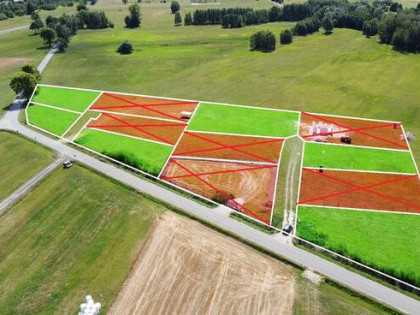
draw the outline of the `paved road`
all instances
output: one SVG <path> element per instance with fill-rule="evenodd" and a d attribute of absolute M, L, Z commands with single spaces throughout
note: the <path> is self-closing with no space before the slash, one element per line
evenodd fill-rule
<path fill-rule="evenodd" d="M 30 190 L 55 169 L 61 164 L 63 163 L 65 158 L 61 156 L 57 159 L 47 167 L 37 174 L 18 189 L 4 201 L 0 203 L 0 215 L 1 215 L 14 204 L 18 201 Z"/>
<path fill-rule="evenodd" d="M 43 135 L 20 124 L 18 118 L 22 103 L 21 100 L 16 100 L 5 115 L 0 120 L 0 128 L 18 132 L 64 155 L 70 156 L 74 159 L 112 178 L 129 186 L 142 193 L 148 194 L 193 215 L 233 233 L 250 242 L 254 243 L 304 267 L 311 269 L 336 281 L 354 290 L 408 314 L 420 314 L 420 302 L 405 295 L 368 279 L 313 254 L 293 246 L 281 243 L 272 236 L 256 230 L 229 217 L 229 212 L 227 208 L 221 207 L 210 209 L 193 201 L 133 175 L 110 164 L 104 163 L 93 157 L 76 150 L 71 147 Z"/>
<path fill-rule="evenodd" d="M 3 30 L 0 30 L 0 36 L 3 35 L 16 31 L 22 30 L 25 29 L 29 29 L 29 25 L 23 25 L 21 26 L 15 27 Z"/>

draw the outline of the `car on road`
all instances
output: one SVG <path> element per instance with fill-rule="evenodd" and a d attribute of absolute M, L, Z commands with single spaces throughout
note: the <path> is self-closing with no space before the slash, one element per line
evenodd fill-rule
<path fill-rule="evenodd" d="M 73 166 L 73 165 L 72 161 L 68 160 L 63 163 L 63 168 L 66 169 L 67 169 Z"/>
<path fill-rule="evenodd" d="M 282 234 L 284 235 L 288 235 L 289 234 L 293 231 L 293 227 L 290 223 L 286 223 L 283 228 L 282 230 Z"/>

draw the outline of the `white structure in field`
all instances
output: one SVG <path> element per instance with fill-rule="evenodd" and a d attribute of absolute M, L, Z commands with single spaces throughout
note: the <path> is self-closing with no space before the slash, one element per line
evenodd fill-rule
<path fill-rule="evenodd" d="M 98 315 L 100 311 L 101 307 L 101 303 L 95 303 L 91 295 L 87 295 L 86 298 L 86 303 L 82 303 L 80 306 L 80 310 L 78 314 L 79 315 Z"/>

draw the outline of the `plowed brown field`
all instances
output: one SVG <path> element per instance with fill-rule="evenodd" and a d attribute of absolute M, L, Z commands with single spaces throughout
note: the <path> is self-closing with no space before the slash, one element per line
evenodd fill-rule
<path fill-rule="evenodd" d="M 130 273 L 110 310 L 109 314 L 242 314 L 293 314 L 295 282 L 291 267 L 267 257 L 194 221 L 170 212 L 165 212 L 158 221 L 144 244 Z"/>

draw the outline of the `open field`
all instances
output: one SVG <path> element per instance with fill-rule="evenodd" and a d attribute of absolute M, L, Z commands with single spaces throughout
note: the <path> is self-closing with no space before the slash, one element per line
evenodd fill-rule
<path fill-rule="evenodd" d="M 34 104 L 30 104 L 27 110 L 28 118 L 31 123 L 52 133 L 58 136 L 62 136 L 72 123 L 76 121 L 80 115 L 75 113 L 49 107 Z"/>
<path fill-rule="evenodd" d="M 98 97 L 100 93 L 91 91 L 86 91 L 56 87 L 51 87 L 39 86 L 36 90 L 31 102 L 39 103 L 52 106 L 75 111 L 82 112 Z"/>
<path fill-rule="evenodd" d="M 420 215 L 397 214 L 340 209 L 299 206 L 298 225 L 298 236 L 302 237 L 378 269 L 395 275 L 399 278 L 413 283 L 418 286 L 420 282 L 420 272 L 418 266 L 418 261 L 420 245 Z"/>
<path fill-rule="evenodd" d="M 145 171 L 156 176 L 158 174 L 171 153 L 172 147 L 147 141 L 127 137 L 91 129 L 85 129 L 77 138 L 74 142 L 93 150 L 119 160 L 123 160 L 127 164 Z"/>
<path fill-rule="evenodd" d="M 201 103 L 193 120 L 189 126 L 188 130 L 219 132 L 238 134 L 242 134 L 258 136 L 287 137 L 296 134 L 298 125 L 299 113 L 286 112 L 240 107 L 227 106 L 204 103 Z M 280 120 L 282 123 L 278 124 Z"/>
<path fill-rule="evenodd" d="M 357 170 L 394 172 L 407 173 L 416 173 L 415 166 L 409 151 L 400 151 L 355 147 L 340 145 L 332 145 L 313 143 L 305 143 L 304 159 L 303 166 L 310 167 L 317 167 L 322 166 L 326 168 Z"/>
<path fill-rule="evenodd" d="M 0 309 L 6 314 L 74 313 L 86 294 L 91 294 L 102 303 L 105 312 L 117 293 L 136 256 L 142 240 L 155 219 L 165 208 L 82 167 L 76 166 L 68 170 L 60 169 L 53 173 L 30 194 L 8 211 L 0 220 L 0 286 L 2 290 L 0 297 Z"/>
<path fill-rule="evenodd" d="M 44 168 L 53 160 L 53 153 L 50 151 L 22 137 L 3 131 L 0 134 L 0 174 L 3 174 L 0 177 L 0 201 L 7 197 L 11 193 Z"/>
<path fill-rule="evenodd" d="M 293 269 L 289 266 L 261 255 L 237 242 L 226 238 L 198 223 L 168 212 L 160 218 L 151 235 L 140 251 L 138 258 L 120 293 L 110 309 L 110 314 L 150 314 L 165 313 L 188 314 L 205 314 L 209 313 L 220 314 L 232 313 L 253 314 L 261 313 L 270 314 L 278 313 L 285 314 L 292 314 L 295 287 Z"/>

